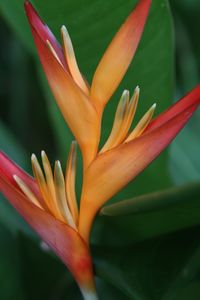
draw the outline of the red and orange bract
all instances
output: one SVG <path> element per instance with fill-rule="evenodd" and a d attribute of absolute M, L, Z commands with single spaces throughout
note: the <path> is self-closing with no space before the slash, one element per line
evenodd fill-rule
<path fill-rule="evenodd" d="M 17 211 L 38 234 L 41 238 L 44 241 L 51 247 L 69 269 L 75 278 L 83 292 L 91 291 L 94 290 L 93 271 L 91 258 L 89 248 L 78 233 L 69 226 L 56 219 L 48 212 L 39 208 L 28 200 L 17 185 L 13 178 L 13 174 L 16 174 L 22 178 L 27 185 L 29 185 L 39 198 L 42 198 L 34 179 L 28 175 L 7 157 L 4 153 L 0 152 L 0 189 L 1 191 Z"/>

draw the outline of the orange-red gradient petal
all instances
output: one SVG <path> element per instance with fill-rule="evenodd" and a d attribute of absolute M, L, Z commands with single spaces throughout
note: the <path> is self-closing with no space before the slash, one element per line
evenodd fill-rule
<path fill-rule="evenodd" d="M 85 243 L 78 234 L 78 233 L 63 223 L 57 220 L 52 216 L 43 210 L 42 210 L 33 204 L 13 185 L 4 178 L 2 173 L 0 175 L 0 190 L 5 196 L 11 204 L 26 221 L 38 234 L 54 251 L 68 268 L 73 275 L 80 287 L 84 291 L 94 291 L 94 286 L 92 264 L 90 256 L 89 250 Z"/>
<path fill-rule="evenodd" d="M 40 58 L 42 64 L 50 86 L 59 107 L 64 117 L 81 148 L 85 161 L 91 161 L 96 154 L 99 141 L 99 120 L 97 116 L 97 113 L 93 105 L 79 87 L 78 87 L 69 74 L 56 59 L 50 50 L 47 44 L 43 42 L 40 37 L 34 29 L 32 29 Z"/>
<path fill-rule="evenodd" d="M 25 1 L 24 5 L 28 20 L 31 26 L 31 28 L 34 28 L 37 32 L 43 41 L 45 42 L 48 40 L 51 44 L 56 52 L 57 55 L 64 66 L 68 69 L 68 68 L 66 65 L 66 64 L 62 50 L 62 49 L 57 40 L 47 25 L 43 22 L 38 14 L 32 5 L 29 1 Z"/>
<path fill-rule="evenodd" d="M 176 102 L 170 107 L 165 111 L 162 113 L 157 117 L 151 121 L 145 132 L 149 132 L 154 129 L 160 126 L 175 116 L 193 105 L 199 105 L 200 103 L 200 85 L 197 85 L 195 88 L 182 98 L 178 101 Z"/>
<path fill-rule="evenodd" d="M 29 186 L 32 191 L 38 197 L 40 197 L 40 193 L 37 185 L 34 178 L 29 175 L 8 157 L 4 152 L 0 151 L 0 176 L 4 178 L 5 181 L 19 189 L 18 185 L 17 185 L 15 180 L 13 179 L 13 175 L 16 175 L 25 182 L 27 186 Z"/>
<path fill-rule="evenodd" d="M 95 215 L 103 204 L 133 179 L 159 155 L 167 146 L 184 126 L 190 118 L 195 110 L 198 108 L 198 103 L 194 104 L 170 119 L 159 127 L 144 135 L 105 153 L 101 154 L 88 169 L 83 186 L 83 191 L 81 203 L 79 225 L 79 230 L 85 240 L 87 240 L 92 222 Z M 87 210 L 89 206 L 91 210 Z"/>
<path fill-rule="evenodd" d="M 97 109 L 101 111 L 107 102 L 115 91 L 125 74 L 137 49 L 139 43 L 141 38 L 148 15 L 150 7 L 151 0 L 140 0 L 136 7 L 119 30 L 110 44 L 103 56 L 95 72 L 91 88 L 91 98 L 94 102 Z"/>

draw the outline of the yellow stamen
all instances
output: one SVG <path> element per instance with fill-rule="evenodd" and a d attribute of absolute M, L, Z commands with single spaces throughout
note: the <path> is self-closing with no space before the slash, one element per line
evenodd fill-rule
<path fill-rule="evenodd" d="M 27 197 L 31 202 L 41 209 L 43 209 L 37 198 L 34 194 L 29 188 L 17 175 L 13 175 L 13 177 L 16 182 L 22 191 Z"/>
<path fill-rule="evenodd" d="M 71 145 L 70 153 L 69 153 L 66 170 L 66 191 L 68 202 L 69 207 L 73 218 L 76 225 L 78 225 L 78 209 L 76 196 L 75 187 L 76 168 L 77 158 L 77 144 L 74 140 Z"/>
<path fill-rule="evenodd" d="M 124 130 L 126 133 L 127 134 L 129 130 L 135 115 L 138 103 L 140 90 L 138 86 L 135 89 L 134 93 L 129 103 L 127 116 L 126 116 L 124 124 Z"/>
<path fill-rule="evenodd" d="M 51 44 L 49 40 L 46 40 L 47 45 L 54 56 L 61 66 L 63 67 L 63 65 L 58 56 L 55 50 Z"/>
<path fill-rule="evenodd" d="M 122 126 L 128 105 L 129 97 L 129 91 L 125 90 L 122 95 L 119 102 L 116 112 L 114 121 L 111 133 L 105 144 L 101 150 L 100 153 L 102 153 L 108 150 L 113 148 L 116 143 L 116 140 L 119 133 L 120 129 Z"/>
<path fill-rule="evenodd" d="M 135 91 L 127 107 L 124 117 L 122 125 L 118 133 L 114 143 L 112 146 L 112 148 L 116 147 L 124 141 L 127 135 L 131 125 L 136 111 L 139 95 L 139 89 L 140 88 L 136 87 Z"/>
<path fill-rule="evenodd" d="M 70 71 L 73 78 L 79 87 L 83 90 L 85 94 L 89 95 L 89 91 L 85 81 L 78 67 L 78 66 L 75 55 L 71 39 L 65 26 L 63 25 L 61 28 L 61 34 L 63 42 L 63 48 L 65 57 Z"/>
<path fill-rule="evenodd" d="M 54 174 L 54 178 L 56 193 L 58 204 L 61 212 L 63 216 L 68 224 L 69 225 L 76 230 L 77 230 L 77 228 L 74 221 L 68 206 L 66 196 L 65 183 L 63 174 L 60 162 L 56 160 L 55 165 Z"/>
<path fill-rule="evenodd" d="M 47 186 L 44 175 L 39 163 L 35 154 L 32 154 L 31 159 L 33 172 L 41 193 L 43 198 L 44 202 L 51 213 L 54 214 L 54 208 L 52 204 L 51 194 L 50 193 Z"/>
<path fill-rule="evenodd" d="M 126 142 L 128 142 L 141 135 L 149 124 L 153 116 L 156 106 L 156 104 L 153 104 L 152 106 L 146 113 L 139 122 L 133 130 L 125 141 Z"/>
<path fill-rule="evenodd" d="M 64 221 L 64 219 L 59 209 L 59 207 L 57 201 L 55 188 L 54 183 L 53 175 L 51 166 L 45 151 L 42 151 L 41 154 L 42 161 L 45 174 L 46 180 L 46 184 L 51 197 L 51 205 L 53 209 L 53 214 L 54 212 L 55 217 L 62 221 Z"/>

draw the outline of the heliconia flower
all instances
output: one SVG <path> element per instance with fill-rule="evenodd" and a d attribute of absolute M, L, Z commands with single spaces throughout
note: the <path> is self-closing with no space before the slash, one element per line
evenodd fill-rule
<path fill-rule="evenodd" d="M 35 179 L 28 175 L 13 162 L 0 150 L 0 190 L 14 207 L 23 217 L 27 222 L 38 234 L 54 251 L 63 262 L 70 270 L 77 282 L 85 299 L 97 299 L 94 282 L 92 263 L 89 248 L 78 232 L 78 211 L 74 189 L 75 179 L 75 174 L 76 156 L 75 145 L 73 142 L 68 160 L 65 180 L 62 170 L 60 162 L 56 160 L 53 174 L 47 155 L 42 150 L 42 159 L 43 171 L 35 155 L 32 155 L 32 166 Z"/>
<path fill-rule="evenodd" d="M 93 221 L 100 208 L 115 194 L 132 180 L 160 154 L 184 126 L 200 104 L 200 86 L 198 86 L 187 95 L 159 116 L 152 120 L 156 105 L 152 105 L 135 127 L 131 130 L 132 122 L 136 113 L 139 97 L 140 87 L 136 87 L 132 97 L 126 89 L 122 95 L 117 108 L 111 133 L 102 149 L 98 149 L 101 132 L 101 120 L 105 106 L 119 85 L 137 49 L 149 12 L 151 0 L 140 0 L 136 7 L 119 30 L 104 54 L 96 70 L 90 87 L 79 70 L 72 44 L 66 28 L 62 26 L 61 31 L 63 46 L 61 47 L 50 30 L 42 21 L 31 4 L 27 0 L 25 7 L 28 18 L 42 65 L 53 93 L 63 115 L 78 143 L 82 152 L 83 160 L 83 183 L 79 209 L 77 204 L 75 189 L 75 163 L 76 159 L 75 142 L 72 145 L 67 164 L 66 175 L 63 174 L 60 162 L 56 161 L 53 173 L 46 154 L 42 151 L 42 169 L 35 155 L 32 156 L 32 166 L 35 180 L 18 167 L 0 151 L 0 190 L 17 210 L 41 237 L 55 252 L 67 266 L 74 276 L 81 289 L 85 299 L 96 299 L 91 258 L 88 246 L 90 233 Z"/>
<path fill-rule="evenodd" d="M 79 231 L 85 240 L 88 240 L 92 223 L 96 214 L 106 201 L 108 200 L 133 179 L 159 155 L 173 139 L 184 126 L 198 107 L 200 103 L 200 84 L 187 95 L 177 102 L 155 119 L 151 121 L 155 107 L 155 103 L 147 112 L 132 131 L 128 132 L 134 115 L 138 100 L 139 91 L 138 87 L 130 101 L 128 91 L 124 92 L 118 106 L 112 130 L 110 135 L 104 146 L 95 159 L 90 165 L 84 174 L 82 196 L 81 201 L 79 221 Z"/>
<path fill-rule="evenodd" d="M 96 70 L 91 87 L 88 84 L 78 68 L 71 40 L 65 26 L 61 26 L 61 34 L 63 47 L 60 46 L 48 27 L 42 21 L 29 1 L 25 1 L 25 8 L 40 59 L 47 77 L 49 83 L 58 105 L 64 117 L 81 148 L 85 169 L 97 155 L 101 129 L 101 120 L 104 106 L 110 98 L 121 81 L 134 55 L 140 40 L 149 11 L 151 0 L 140 0 L 138 4 L 126 21 L 120 29 L 105 53 Z"/>

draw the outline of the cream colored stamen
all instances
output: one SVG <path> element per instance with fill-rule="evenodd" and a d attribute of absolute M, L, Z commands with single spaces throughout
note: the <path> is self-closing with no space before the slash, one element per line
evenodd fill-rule
<path fill-rule="evenodd" d="M 46 205 L 47 203 L 48 208 L 52 209 L 51 208 L 51 207 L 49 199 L 50 198 L 49 191 L 48 191 L 44 175 L 43 174 L 42 170 L 40 166 L 36 156 L 34 155 L 36 154 L 32 154 L 31 159 L 33 172 L 41 193 L 45 202 Z"/>
<path fill-rule="evenodd" d="M 66 174 L 66 184 L 65 182 L 63 174 L 61 165 L 59 161 L 55 161 L 54 175 L 53 175 L 51 166 L 47 156 L 43 150 L 41 153 L 42 163 L 44 171 L 44 174 L 35 154 L 32 154 L 31 158 L 33 173 L 42 196 L 42 198 L 38 199 L 28 186 L 16 175 L 12 176 L 22 191 L 27 197 L 30 201 L 40 208 L 46 210 L 54 216 L 54 217 L 70 226 L 77 231 L 78 221 L 78 208 L 76 200 L 75 189 L 75 184 L 76 152 L 76 144 L 77 143 L 73 142 L 71 148 L 68 160 Z"/>
<path fill-rule="evenodd" d="M 77 228 L 74 221 L 68 206 L 67 201 L 66 195 L 65 184 L 64 178 L 60 162 L 58 161 L 55 162 L 54 175 L 54 179 L 56 194 L 59 207 L 62 214 L 66 221 L 72 228 L 77 229 Z"/>
<path fill-rule="evenodd" d="M 61 34 L 63 42 L 63 47 L 65 58 L 72 76 L 74 80 L 81 89 L 83 90 L 85 94 L 89 95 L 89 92 L 88 87 L 79 69 L 76 59 L 73 47 L 72 42 L 69 35 L 67 30 L 65 26 L 63 25 L 61 28 Z"/>
<path fill-rule="evenodd" d="M 140 90 L 139 86 L 138 85 L 135 89 L 134 93 L 129 103 L 128 112 L 128 113 L 125 119 L 125 123 L 124 125 L 126 133 L 127 134 L 133 121 L 137 108 L 139 98 Z"/>
<path fill-rule="evenodd" d="M 132 140 L 137 137 L 138 137 L 142 134 L 149 124 L 153 116 L 156 106 L 156 104 L 153 104 L 152 106 L 146 113 L 138 123 L 136 126 L 125 141 L 126 142 L 128 142 Z"/>
<path fill-rule="evenodd" d="M 27 185 L 25 184 L 23 180 L 18 177 L 17 175 L 13 175 L 13 177 L 19 187 L 22 191 L 27 197 L 31 202 L 41 209 L 43 209 L 37 198 Z"/>
<path fill-rule="evenodd" d="M 122 126 L 124 121 L 124 117 L 126 113 L 128 105 L 129 99 L 129 91 L 125 90 L 122 95 L 119 102 L 116 112 L 114 121 L 111 133 L 105 144 L 101 150 L 100 153 L 102 153 L 108 150 L 113 148 L 116 144 L 116 140 L 119 133 L 120 129 Z"/>
<path fill-rule="evenodd" d="M 134 118 L 138 102 L 139 96 L 139 88 L 137 87 L 128 105 L 124 116 L 122 125 L 117 135 L 115 142 L 112 147 L 113 148 L 119 145 L 124 141 L 127 136 L 129 130 L 131 126 L 133 119 Z"/>
<path fill-rule="evenodd" d="M 55 58 L 59 63 L 63 68 L 63 65 L 58 56 L 55 50 L 51 44 L 49 40 L 46 40 L 47 45 L 51 52 Z"/>
<path fill-rule="evenodd" d="M 43 151 L 42 150 L 41 155 L 42 161 L 45 174 L 47 188 L 50 195 L 51 203 L 51 211 L 55 216 L 57 218 L 62 221 L 64 221 L 64 218 L 61 213 L 57 202 L 56 193 L 54 184 L 54 180 L 51 166 L 47 156 L 45 152 Z"/>
<path fill-rule="evenodd" d="M 69 208 L 73 217 L 74 221 L 78 227 L 78 208 L 76 196 L 75 187 L 76 168 L 77 158 L 77 144 L 74 140 L 74 142 L 72 142 L 70 152 L 68 158 L 66 170 L 66 191 Z"/>

